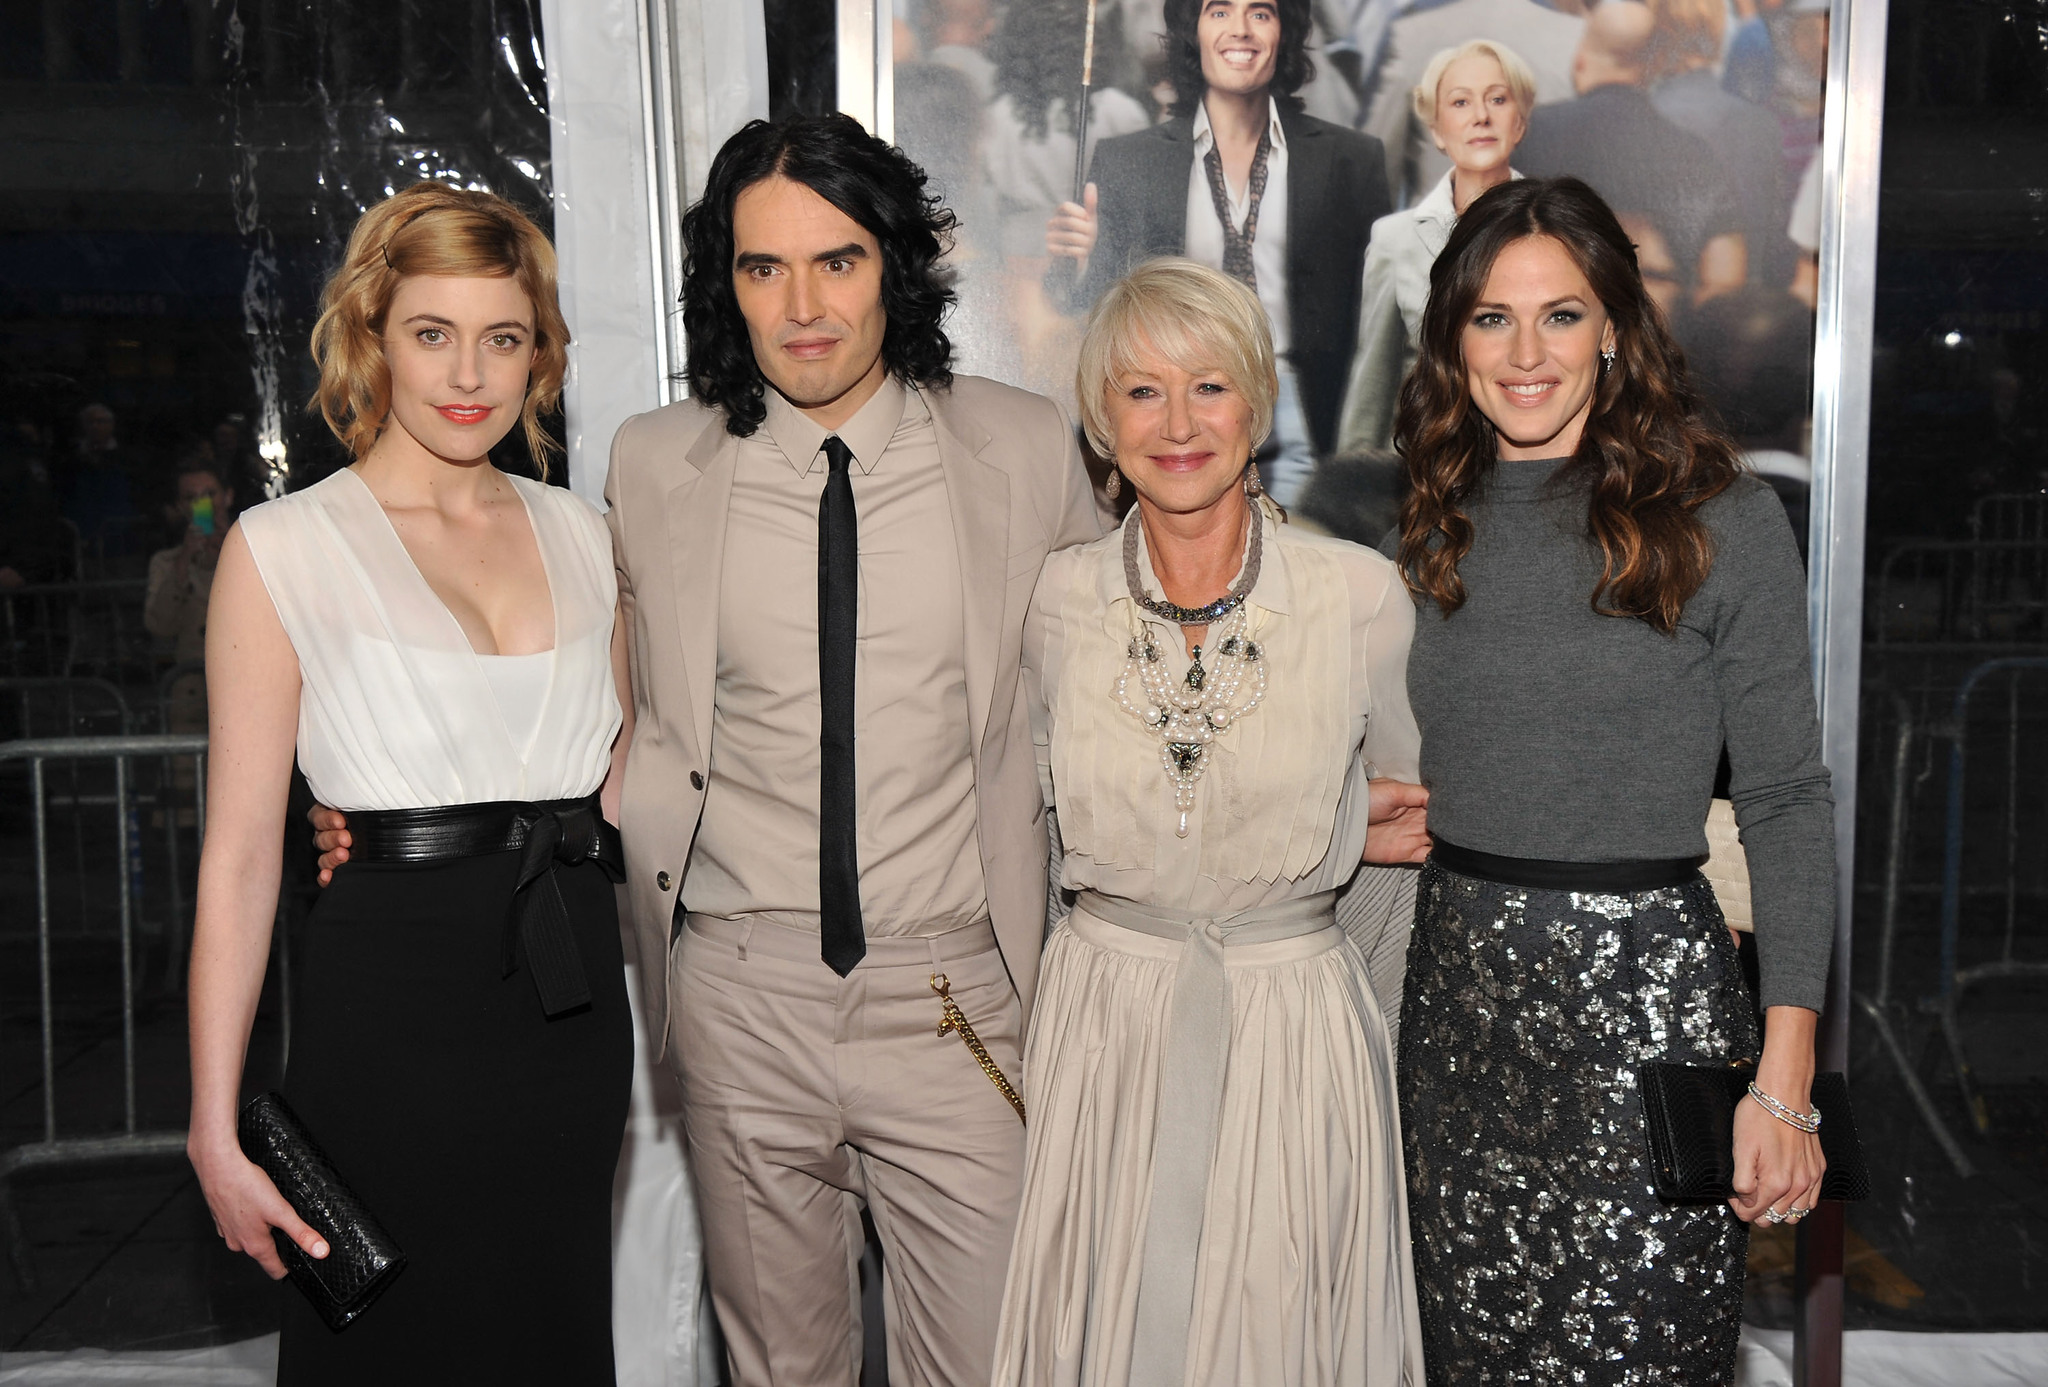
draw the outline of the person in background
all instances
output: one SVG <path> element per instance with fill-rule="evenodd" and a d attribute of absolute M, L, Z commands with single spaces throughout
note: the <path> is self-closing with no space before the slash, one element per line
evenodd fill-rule
<path fill-rule="evenodd" d="M 115 412 L 105 403 L 93 402 L 82 407 L 77 416 L 77 432 L 69 467 L 63 472 L 59 492 L 62 513 L 76 528 L 89 558 L 117 560 L 131 551 L 133 524 L 138 515 L 139 460 L 121 444 Z"/>
<path fill-rule="evenodd" d="M 1527 64 L 1508 45 L 1477 39 L 1435 54 L 1410 96 L 1417 117 L 1424 120 L 1436 146 L 1453 164 L 1420 203 L 1376 221 L 1368 248 L 1358 342 L 1335 451 L 1341 456 L 1368 454 L 1390 459 L 1395 401 L 1403 378 L 1415 358 L 1431 268 L 1462 211 L 1485 190 L 1517 176 L 1510 164 L 1535 104 L 1535 79 Z M 1394 522 L 1399 492 L 1391 487 L 1385 523 L 1370 533 L 1374 541 Z"/>
<path fill-rule="evenodd" d="M 1126 476 L 1137 498 L 1117 533 L 1049 558 L 1032 601 L 1023 654 L 1041 789 L 1059 828 L 1061 886 L 1079 895 L 1047 944 L 1025 1071 L 1030 1147 L 993 1380 L 1000 1387 L 1418 1386 L 1422 1372 L 1392 1083 L 1394 1050 L 1366 957 L 1335 918 L 1335 898 L 1361 864 L 1418 862 L 1427 849 L 1425 795 L 1413 784 L 1417 734 L 1406 704 L 1406 655 L 1415 617 L 1394 566 L 1368 548 L 1299 531 L 1263 496 L 1250 460 L 1273 415 L 1277 376 L 1265 312 L 1243 283 L 1208 267 L 1171 257 L 1139 266 L 1100 299 L 1083 343 L 1076 387 L 1091 444 Z M 1407 921 L 1384 914 L 1375 927 L 1405 941 Z"/>
<path fill-rule="evenodd" d="M 1585 180 L 1618 215 L 1641 214 L 1662 233 L 1679 268 L 1688 298 L 1695 303 L 1740 286 L 1749 277 L 1743 205 L 1715 147 L 1660 115 L 1645 88 L 1656 31 L 1654 12 L 1639 0 L 1607 0 L 1588 15 L 1572 73 L 1578 97 L 1539 109 L 1517 156 L 1517 168 L 1530 177 L 1569 176 Z"/>
<path fill-rule="evenodd" d="M 1070 195 L 1076 156 L 1074 110 L 1078 94 L 1084 32 L 1074 15 L 1060 5 L 1017 5 L 1008 10 L 991 43 L 995 94 L 988 116 L 989 135 L 983 147 L 989 181 L 1001 200 L 1005 253 L 1029 258 L 1045 255 L 1045 219 Z M 1138 99 L 1115 86 L 1098 82 L 1089 96 L 1089 152 L 1106 140 L 1147 128 L 1151 120 Z M 1098 18 L 1094 56 L 1103 71 L 1122 62 L 1123 46 L 1119 16 L 1112 10 Z"/>
<path fill-rule="evenodd" d="M 976 99 L 984 106 L 995 96 L 996 66 L 985 50 L 999 17 L 993 0 L 926 0 L 922 15 L 924 60 L 956 69 L 971 82 Z"/>
<path fill-rule="evenodd" d="M 1776 492 L 1784 506 L 1803 559 L 1807 551 L 1812 464 L 1809 458 L 1813 369 L 1811 312 L 1786 290 L 1755 284 L 1713 299 L 1687 316 L 1682 339 L 1690 368 L 1705 398 L 1713 405 L 1741 451 L 1742 462 Z"/>
<path fill-rule="evenodd" d="M 373 208 L 356 224 L 313 333 L 322 414 L 355 461 L 318 483 L 247 511 L 222 543 L 206 632 L 211 770 L 191 969 L 192 1110 L 187 1149 L 220 1234 L 275 1277 L 284 1275 L 274 1232 L 317 1259 L 329 1252 L 236 1138 L 245 1052 L 270 953 L 294 756 L 320 802 L 346 810 L 353 845 L 296 941 L 294 1037 L 282 1095 L 409 1262 L 375 1302 L 338 1334 L 297 1294 L 286 1298 L 277 1373 L 280 1384 L 611 1383 L 614 1375 L 611 1305 L 612 1193 L 631 1089 L 633 1046 L 615 888 L 623 869 L 613 827 L 624 754 L 625 635 L 604 521 L 571 491 L 497 471 L 488 453 L 517 426 L 537 460 L 553 449 L 538 420 L 558 399 L 568 354 L 551 246 L 528 218 L 497 196 L 423 181 Z"/>
<path fill-rule="evenodd" d="M 1389 211 L 1384 152 L 1375 138 L 1304 115 L 1297 92 L 1315 73 L 1306 49 L 1313 27 L 1309 0 L 1166 0 L 1164 11 L 1171 81 L 1180 98 L 1173 120 L 1097 146 L 1083 203 L 1063 202 L 1045 230 L 1050 255 L 1078 263 L 1078 277 L 1058 291 L 1073 310 L 1086 308 L 1135 265 L 1158 256 L 1185 256 L 1230 274 L 1253 288 L 1267 312 L 1279 363 L 1279 393 L 1272 435 L 1257 461 L 1275 501 L 1291 505 L 1307 485 L 1317 457 L 1332 451 L 1356 337 L 1366 238 L 1374 221 Z"/>
<path fill-rule="evenodd" d="M 207 613 L 219 556 L 233 517 L 234 491 L 222 481 L 218 465 L 203 445 L 184 459 L 176 474 L 176 510 L 185 522 L 179 543 L 153 553 L 148 568 L 143 618 L 149 634 L 164 645 L 178 664 L 197 664 L 204 659 Z M 196 732 L 207 727 L 204 675 L 189 671 L 175 682 L 170 692 L 168 732 Z"/>
<path fill-rule="evenodd" d="M 1412 95 L 1433 55 L 1479 38 L 1510 43 L 1529 66 L 1535 82 L 1535 102 L 1540 105 L 1565 101 L 1574 96 L 1572 69 L 1584 25 L 1575 5 L 1547 5 L 1539 0 L 1451 0 L 1441 4 L 1416 4 L 1391 24 L 1374 89 L 1373 107 L 1362 128 L 1386 143 L 1389 180 L 1399 206 L 1417 203 L 1451 166 L 1447 155 L 1433 147 L 1427 115 L 1416 112 Z"/>
<path fill-rule="evenodd" d="M 1414 1256 L 1431 1384 L 1514 1382 L 1734 1382 L 1750 1222 L 1795 1223 L 1815 1209 L 1824 1166 L 1809 1095 L 1834 931 L 1836 838 L 1808 657 L 1805 580 L 1783 508 L 1713 423 L 1637 273 L 1631 243 L 1612 213 L 1582 181 L 1532 178 L 1495 187 L 1465 212 L 1434 268 L 1418 361 L 1403 391 L 1396 431 L 1411 483 L 1393 548 L 1419 610 L 1408 674 L 1433 840 L 1409 951 L 1399 1075 Z M 1732 1125 L 1733 1198 L 1726 1205 L 1665 1206 L 1650 1175 L 1638 1075 L 1651 1062 L 1758 1066 Z M 1697 868 L 1723 745 L 1750 878 L 1762 995 L 1753 998 L 1712 888 Z"/>
<path fill-rule="evenodd" d="M 56 581 L 71 575 L 75 546 L 52 493 L 46 432 L 26 415 L 10 419 L 0 430 L 0 591 L 14 590 L 29 584 Z"/>
<path fill-rule="evenodd" d="M 1806 165 L 1797 184 L 1788 214 L 1786 237 L 1795 246 L 1796 256 L 1788 286 L 1789 292 L 1811 312 L 1817 309 L 1819 290 L 1819 257 L 1821 241 L 1821 192 L 1823 161 L 1817 156 Z"/>
<path fill-rule="evenodd" d="M 1084 20 L 1072 4 L 1021 4 L 1010 6 L 989 46 L 995 65 L 995 99 L 987 110 L 982 154 L 986 180 L 1000 223 L 1000 246 L 1005 272 L 1007 313 L 1021 370 L 1007 377 L 1072 409 L 1072 363 L 1078 335 L 1055 283 L 1048 280 L 1048 257 L 1044 231 L 1047 219 L 1071 195 L 1076 156 L 1074 111 L 1083 56 Z M 1138 98 L 1108 82 L 1098 81 L 1089 97 L 1088 149 L 1092 152 L 1106 140 L 1146 129 L 1152 118 Z M 1106 5 L 1098 15 L 1095 52 L 1098 74 L 1111 72 L 1123 61 L 1122 13 Z"/>
<path fill-rule="evenodd" d="M 263 497 L 270 479 L 267 465 L 257 449 L 244 415 L 232 413 L 217 421 L 207 437 L 217 474 L 224 485 L 245 497 Z"/>
<path fill-rule="evenodd" d="M 1645 62 L 1652 103 L 1668 121 L 1708 142 L 1726 167 L 1744 212 L 1742 223 L 1750 282 L 1782 286 L 1790 276 L 1794 249 L 1785 231 L 1791 194 L 1777 121 L 1767 108 L 1729 92 L 1716 78 L 1728 19 L 1725 0 L 1650 0 L 1654 26 Z"/>

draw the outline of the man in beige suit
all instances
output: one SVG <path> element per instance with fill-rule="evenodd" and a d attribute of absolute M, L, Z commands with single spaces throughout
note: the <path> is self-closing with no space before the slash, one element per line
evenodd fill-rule
<path fill-rule="evenodd" d="M 621 818 L 638 946 L 654 1025 L 680 1072 L 711 1287 L 737 1384 L 854 1384 L 862 1344 L 855 1271 L 864 1201 L 884 1246 L 892 1382 L 951 1387 L 986 1381 L 1024 1160 L 1022 1116 L 948 1020 L 948 995 L 998 1074 L 1016 1085 L 1045 919 L 1048 837 L 1018 670 L 1024 617 L 1044 555 L 1099 533 L 1072 429 L 1051 401 L 985 380 L 949 375 L 938 259 L 952 216 L 921 203 L 922 174 L 845 116 L 751 125 L 726 144 L 685 223 L 690 400 L 629 419 L 615 438 L 607 495 L 632 654 L 634 715 Z"/>

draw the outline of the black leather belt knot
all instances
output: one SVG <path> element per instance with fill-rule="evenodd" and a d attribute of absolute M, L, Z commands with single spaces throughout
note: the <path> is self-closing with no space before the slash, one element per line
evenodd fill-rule
<path fill-rule="evenodd" d="M 504 932 L 503 977 L 517 971 L 523 953 L 546 1015 L 551 1018 L 589 1004 L 591 993 L 554 869 L 594 861 L 614 884 L 625 880 L 622 840 L 616 828 L 602 817 L 597 794 L 583 799 L 545 802 L 495 802 L 401 810 L 349 812 L 347 826 L 352 862 L 430 862 L 512 851 L 523 853 Z"/>
<path fill-rule="evenodd" d="M 1654 859 L 1611 862 L 1578 862 L 1515 858 L 1472 850 L 1436 838 L 1430 859 L 1448 871 L 1482 880 L 1530 889 L 1626 894 L 1681 886 L 1697 878 L 1700 858 Z"/>

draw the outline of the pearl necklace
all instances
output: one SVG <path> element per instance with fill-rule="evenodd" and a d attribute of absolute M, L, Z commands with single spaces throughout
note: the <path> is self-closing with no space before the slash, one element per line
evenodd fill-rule
<path fill-rule="evenodd" d="M 1266 694 L 1266 665 L 1260 645 L 1249 636 L 1249 616 L 1240 601 L 1215 627 L 1209 666 L 1204 667 L 1202 646 L 1195 647 L 1184 680 L 1172 680 L 1150 630 L 1133 611 L 1127 664 L 1116 683 L 1115 696 L 1120 706 L 1159 739 L 1161 765 L 1173 787 L 1178 818 L 1177 835 L 1186 838 L 1197 785 L 1205 773 L 1215 739 L 1256 709 Z M 1135 676 L 1142 694 L 1143 703 L 1134 702 L 1129 688 Z"/>

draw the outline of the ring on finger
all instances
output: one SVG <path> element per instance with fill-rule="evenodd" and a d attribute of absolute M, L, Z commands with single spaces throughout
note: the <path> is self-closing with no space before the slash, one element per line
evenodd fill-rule
<path fill-rule="evenodd" d="M 1795 1205 L 1788 1208 L 1786 1215 L 1787 1219 L 1795 1221 L 1816 1212 L 1813 1208 L 1800 1207 Z"/>
<path fill-rule="evenodd" d="M 1786 1221 L 1787 1215 L 1777 1210 L 1774 1205 L 1766 1208 L 1762 1216 L 1765 1221 L 1773 1225 L 1779 1225 Z"/>

